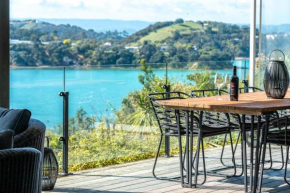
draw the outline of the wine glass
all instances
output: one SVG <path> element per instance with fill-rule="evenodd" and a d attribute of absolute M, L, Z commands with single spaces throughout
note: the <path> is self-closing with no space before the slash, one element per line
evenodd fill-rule
<path fill-rule="evenodd" d="M 226 74 L 225 77 L 224 83 L 227 87 L 228 91 L 229 94 L 230 92 L 231 78 L 231 75 L 230 74 Z"/>
<path fill-rule="evenodd" d="M 215 74 L 215 78 L 214 82 L 217 87 L 218 92 L 218 96 L 220 96 L 216 99 L 218 100 L 221 100 L 220 95 L 220 88 L 224 85 L 224 81 L 223 76 L 221 73 L 217 73 Z"/>
<path fill-rule="evenodd" d="M 231 74 L 226 74 L 225 77 L 224 83 L 227 87 L 228 92 L 230 95 L 231 85 Z"/>

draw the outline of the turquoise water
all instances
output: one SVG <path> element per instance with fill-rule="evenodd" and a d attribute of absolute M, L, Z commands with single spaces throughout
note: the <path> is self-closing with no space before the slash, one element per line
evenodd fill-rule
<path fill-rule="evenodd" d="M 120 108 L 122 99 L 130 92 L 142 87 L 138 80 L 138 75 L 142 72 L 138 69 L 110 69 L 88 68 L 70 68 L 66 70 L 66 91 L 70 92 L 69 103 L 70 107 L 68 116 L 73 117 L 78 109 L 83 108 L 89 115 L 93 115 L 97 114 L 99 117 L 113 115 L 112 107 L 117 109 Z M 11 108 L 27 108 L 32 112 L 32 116 L 44 122 L 49 127 L 62 122 L 62 97 L 58 96 L 59 92 L 63 91 L 63 68 L 19 68 L 19 69 L 10 69 L 11 77 L 10 84 L 11 94 L 10 98 L 11 104 L 10 103 Z M 179 80 L 186 81 L 186 75 L 199 71 L 187 70 L 169 70 L 168 74 L 169 76 Z M 157 76 L 165 76 L 165 70 L 154 70 Z M 228 73 L 231 74 L 232 70 L 218 70 L 217 72 L 224 74 Z M 244 73 L 243 72 L 238 76 L 243 77 Z"/>

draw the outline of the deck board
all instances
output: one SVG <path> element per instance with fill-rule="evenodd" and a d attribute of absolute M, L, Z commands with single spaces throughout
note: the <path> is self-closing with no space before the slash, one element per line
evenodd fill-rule
<path fill-rule="evenodd" d="M 117 165 L 95 169 L 76 172 L 71 176 L 65 177 L 60 177 L 57 182 L 54 190 L 49 192 L 64 193 L 74 192 L 79 193 L 116 192 L 137 192 L 160 193 L 172 192 L 177 193 L 189 192 L 208 193 L 212 192 L 219 193 L 235 193 L 244 192 L 243 177 L 228 178 L 221 176 L 207 176 L 207 182 L 203 185 L 198 185 L 197 188 L 182 188 L 178 180 L 174 181 L 160 180 L 155 179 L 152 175 L 152 168 L 154 159 L 149 159 L 135 162 Z M 278 171 L 269 170 L 265 171 L 263 185 L 263 192 L 279 192 L 283 193 L 290 192 L 290 186 L 286 185 L 283 179 L 283 174 L 284 170 Z M 179 176 L 179 157 L 176 155 L 170 158 L 160 157 L 156 171 L 159 176 Z M 205 150 L 207 170 L 222 166 L 221 165 L 218 159 L 222 148 L 214 148 Z M 281 160 L 281 154 L 279 148 L 273 145 L 274 151 L 271 153 L 275 160 Z M 240 152 L 237 152 L 236 157 L 238 163 L 241 163 Z M 230 154 L 227 154 L 225 161 L 229 163 L 230 159 Z M 274 163 L 274 167 L 279 167 L 281 163 Z M 230 174 L 233 170 L 227 170 L 226 173 Z M 200 174 L 199 181 L 203 180 L 202 174 L 201 176 Z M 229 147 L 226 147 L 226 152 L 229 152 Z M 202 164 L 200 164 L 200 172 L 202 169 Z M 238 174 L 241 170 L 238 167 Z M 239 147 L 237 151 L 241 151 Z"/>

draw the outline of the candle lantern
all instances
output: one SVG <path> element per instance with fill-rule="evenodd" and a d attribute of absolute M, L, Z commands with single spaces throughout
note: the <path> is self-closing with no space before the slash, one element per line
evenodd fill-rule
<path fill-rule="evenodd" d="M 50 148 L 49 147 L 49 140 L 47 137 L 47 147 L 44 148 L 43 167 L 42 186 L 42 190 L 53 190 L 57 179 L 58 173 L 58 162 L 54 153 L 52 149 Z"/>
<path fill-rule="evenodd" d="M 265 70 L 264 81 L 264 86 L 266 94 L 268 98 L 277 99 L 283 99 L 285 96 L 289 86 L 289 76 L 287 68 L 284 61 L 285 61 L 285 57 L 284 53 L 280 50 L 276 49 L 271 52 L 269 58 L 269 63 Z M 277 60 L 273 60 L 271 59 L 271 55 L 274 51 L 278 51 L 282 53 L 284 58 L 284 60 L 283 61 Z"/>

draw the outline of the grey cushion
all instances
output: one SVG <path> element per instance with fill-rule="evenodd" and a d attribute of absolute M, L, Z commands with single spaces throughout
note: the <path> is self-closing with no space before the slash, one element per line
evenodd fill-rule
<path fill-rule="evenodd" d="M 14 131 L 14 135 L 17 135 L 21 133 L 27 129 L 29 120 L 30 120 L 31 114 L 31 113 L 29 110 L 25 109 L 9 109 L 3 110 L 1 107 L 0 111 L 0 115 L 2 111 L 2 114 L 0 118 L 0 131 L 9 130 L 10 130 Z"/>
<path fill-rule="evenodd" d="M 7 110 L 10 110 L 5 108 L 0 107 L 0 118 L 4 112 L 5 113 Z"/>
<path fill-rule="evenodd" d="M 13 138 L 14 132 L 11 130 L 6 130 L 1 132 L 0 133 L 0 150 L 7 149 L 9 149 L 13 147 Z"/>

